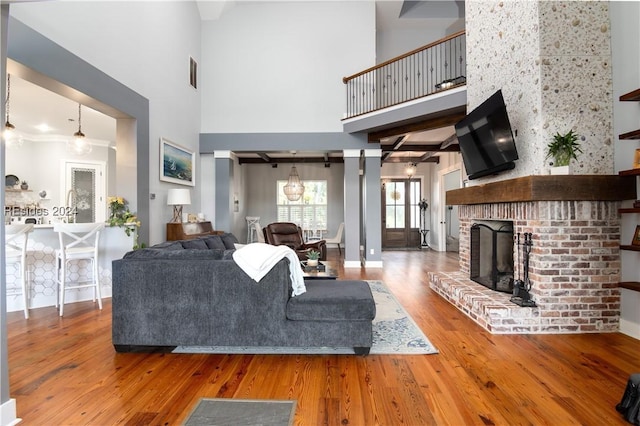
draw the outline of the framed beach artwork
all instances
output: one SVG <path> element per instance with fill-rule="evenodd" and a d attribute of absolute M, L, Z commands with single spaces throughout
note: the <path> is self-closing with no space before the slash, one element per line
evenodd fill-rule
<path fill-rule="evenodd" d="M 189 186 L 195 186 L 195 153 L 165 138 L 160 138 L 160 180 Z"/>

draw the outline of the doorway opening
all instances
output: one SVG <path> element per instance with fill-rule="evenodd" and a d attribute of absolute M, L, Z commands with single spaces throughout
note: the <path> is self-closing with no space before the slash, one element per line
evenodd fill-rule
<path fill-rule="evenodd" d="M 389 179 L 382 183 L 382 249 L 394 249 L 421 248 L 420 235 L 420 204 L 422 189 L 421 180 Z"/>

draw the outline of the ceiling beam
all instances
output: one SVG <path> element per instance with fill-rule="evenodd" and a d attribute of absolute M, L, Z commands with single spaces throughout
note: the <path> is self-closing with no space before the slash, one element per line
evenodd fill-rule
<path fill-rule="evenodd" d="M 264 162 L 269 163 L 271 162 L 271 159 L 266 153 L 262 152 L 258 152 L 257 154 Z"/>
<path fill-rule="evenodd" d="M 439 156 L 431 156 L 423 160 L 424 155 L 420 157 L 390 157 L 382 162 L 389 163 L 406 163 L 410 162 L 417 163 L 434 163 L 439 164 Z"/>
<path fill-rule="evenodd" d="M 341 157 L 294 157 L 296 158 L 290 157 L 281 158 L 273 157 L 269 157 L 270 161 L 269 160 L 268 164 L 287 163 L 343 163 L 344 159 Z M 248 158 L 238 157 L 239 164 L 265 164 L 265 160 L 261 158 Z"/>
<path fill-rule="evenodd" d="M 466 115 L 466 111 L 456 111 L 447 115 L 407 124 L 394 127 L 374 132 L 368 133 L 368 141 L 371 143 L 378 143 L 381 139 L 407 133 L 430 130 L 451 126 L 462 120 Z"/>
<path fill-rule="evenodd" d="M 443 149 L 441 149 L 441 144 L 435 145 L 426 145 L 413 144 L 409 145 L 403 145 L 397 149 L 394 150 L 396 152 L 417 151 L 415 152 L 456 152 L 460 150 L 458 145 L 450 145 Z M 393 150 L 393 147 L 382 146 L 381 149 L 385 152 Z"/>

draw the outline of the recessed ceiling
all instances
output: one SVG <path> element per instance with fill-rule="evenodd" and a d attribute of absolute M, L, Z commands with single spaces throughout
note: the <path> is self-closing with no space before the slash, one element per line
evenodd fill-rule
<path fill-rule="evenodd" d="M 56 139 L 70 137 L 78 130 L 78 103 L 63 96 L 59 95 L 21 78 L 16 75 L 10 75 L 10 121 L 16 127 L 16 131 L 27 140 L 44 140 L 48 137 Z M 87 139 L 99 144 L 115 145 L 116 125 L 116 120 L 83 104 L 81 115 L 82 132 L 86 135 Z"/>

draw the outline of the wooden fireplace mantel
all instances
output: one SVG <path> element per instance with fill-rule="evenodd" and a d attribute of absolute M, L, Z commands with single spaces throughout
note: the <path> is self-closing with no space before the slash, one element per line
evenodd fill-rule
<path fill-rule="evenodd" d="M 512 202 L 545 201 L 614 201 L 636 199 L 636 176 L 605 175 L 537 175 L 511 179 L 446 191 L 446 205 L 463 205 Z"/>

